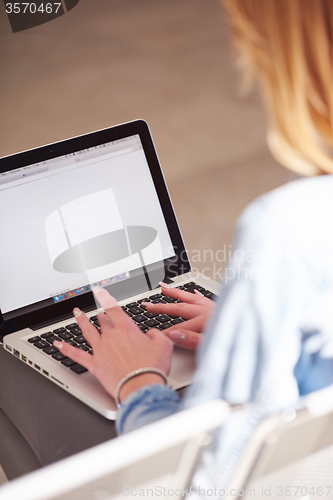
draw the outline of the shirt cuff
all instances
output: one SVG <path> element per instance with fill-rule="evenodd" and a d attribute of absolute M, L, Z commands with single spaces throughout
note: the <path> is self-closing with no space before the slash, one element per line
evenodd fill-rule
<path fill-rule="evenodd" d="M 118 434 L 126 433 L 148 424 L 166 417 L 180 410 L 181 400 L 177 393 L 168 386 L 159 384 L 154 384 L 143 387 L 129 395 L 124 401 L 117 413 L 116 430 Z"/>

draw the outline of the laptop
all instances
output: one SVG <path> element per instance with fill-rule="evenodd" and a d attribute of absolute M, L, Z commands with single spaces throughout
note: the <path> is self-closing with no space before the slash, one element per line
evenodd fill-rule
<path fill-rule="evenodd" d="M 164 281 L 172 287 L 180 287 L 193 293 L 196 288 L 209 298 L 214 299 L 220 287 L 216 282 L 200 274 L 192 272 L 148 126 L 143 120 L 131 122 L 5 157 L 0 159 L 0 230 L 2 235 L 0 267 L 0 339 L 4 349 L 108 419 L 116 419 L 116 403 L 96 379 L 81 366 L 64 357 L 52 344 L 55 339 L 64 340 L 87 351 L 91 349 L 74 320 L 72 312 L 75 306 L 83 309 L 98 329 L 97 309 L 92 291 L 93 286 L 105 287 L 144 332 L 154 326 L 161 330 L 182 322 L 182 318 L 161 315 L 155 316 L 147 312 L 141 302 L 147 299 L 154 302 L 168 300 L 161 292 L 159 282 Z M 190 384 L 195 365 L 194 352 L 175 347 L 168 383 L 176 390 Z"/>

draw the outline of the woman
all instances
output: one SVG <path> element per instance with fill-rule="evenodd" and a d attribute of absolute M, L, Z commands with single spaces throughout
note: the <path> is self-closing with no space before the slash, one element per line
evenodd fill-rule
<path fill-rule="evenodd" d="M 333 3 L 329 0 L 226 0 L 242 62 L 247 67 L 248 75 L 256 75 L 260 80 L 270 121 L 269 144 L 277 158 L 289 168 L 309 178 L 296 181 L 261 197 L 247 208 L 238 223 L 232 267 L 234 278 L 224 287 L 209 324 L 199 356 L 199 362 L 193 385 L 182 404 L 176 393 L 165 385 L 164 374 L 168 373 L 172 352 L 172 340 L 185 346 L 197 344 L 210 311 L 208 303 L 198 295 L 194 297 L 164 287 L 164 293 L 182 298 L 183 305 L 147 305 L 147 310 L 173 313 L 180 306 L 189 320 L 181 330 L 174 328 L 169 337 L 154 329 L 143 335 L 112 298 L 100 289 L 94 291 L 106 313 L 99 316 L 102 337 L 79 309 L 74 311 L 78 323 L 93 349 L 93 356 L 64 343 L 54 343 L 63 353 L 89 369 L 121 405 L 117 422 L 119 434 L 175 412 L 184 406 L 196 404 L 215 397 L 221 397 L 234 404 L 253 403 L 228 428 L 221 431 L 214 458 L 206 468 L 205 477 L 209 484 L 224 485 L 244 444 L 259 421 L 271 412 L 294 403 L 299 396 L 333 383 L 333 177 L 327 174 L 333 173 L 333 95 L 332 86 L 333 62 Z"/>
<path fill-rule="evenodd" d="M 269 144 L 276 157 L 287 167 L 310 178 L 298 180 L 261 197 L 247 208 L 238 223 L 234 258 L 232 263 L 234 279 L 223 289 L 200 354 L 198 369 L 193 386 L 185 400 L 185 406 L 198 403 L 213 397 L 221 397 L 232 403 L 253 402 L 251 409 L 241 417 L 237 429 L 229 432 L 227 441 L 222 434 L 214 476 L 226 479 L 233 463 L 227 449 L 241 449 L 234 439 L 243 444 L 255 426 L 264 416 L 277 409 L 295 403 L 299 396 L 333 383 L 333 177 L 329 175 L 333 172 L 333 3 L 329 0 L 226 0 L 242 62 L 246 67 L 248 76 L 257 76 L 261 84 L 270 122 Z M 169 371 L 172 348 L 170 339 L 153 329 L 143 336 L 110 296 L 104 290 L 96 290 L 96 296 L 106 311 L 100 318 L 102 338 L 80 310 L 75 311 L 78 323 L 94 350 L 93 357 L 66 344 L 56 344 L 62 352 L 88 368 L 121 403 L 118 422 L 118 432 L 124 432 L 177 411 L 182 405 L 175 392 L 165 386 L 163 374 Z M 185 296 L 181 291 L 163 289 L 164 293 L 180 298 L 186 303 L 179 305 L 147 305 L 148 310 L 173 314 L 181 306 L 190 320 L 181 331 L 174 327 L 169 337 L 185 346 L 197 344 L 210 307 L 202 297 Z M 133 370 L 148 368 L 138 375 Z"/>

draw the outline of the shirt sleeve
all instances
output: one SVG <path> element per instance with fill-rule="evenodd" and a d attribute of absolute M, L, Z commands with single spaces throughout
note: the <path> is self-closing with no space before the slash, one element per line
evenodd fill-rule
<path fill-rule="evenodd" d="M 116 427 L 118 434 L 122 434 L 131 431 L 148 424 L 166 417 L 180 410 L 181 404 L 181 400 L 176 391 L 167 386 L 159 384 L 155 384 L 141 388 L 127 397 L 119 410 L 117 414 Z"/>

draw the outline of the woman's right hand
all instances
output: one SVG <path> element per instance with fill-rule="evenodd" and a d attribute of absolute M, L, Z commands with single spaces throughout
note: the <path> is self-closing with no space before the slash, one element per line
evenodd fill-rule
<path fill-rule="evenodd" d="M 171 297 L 180 301 L 175 303 L 160 303 L 154 304 L 150 302 L 143 302 L 148 312 L 159 314 L 163 314 L 182 317 L 186 320 L 163 331 L 174 343 L 188 349 L 197 349 L 203 337 L 202 333 L 213 310 L 216 303 L 204 296 L 196 289 L 194 294 L 177 288 L 170 288 L 163 283 L 160 283 L 161 288 L 164 295 Z"/>

